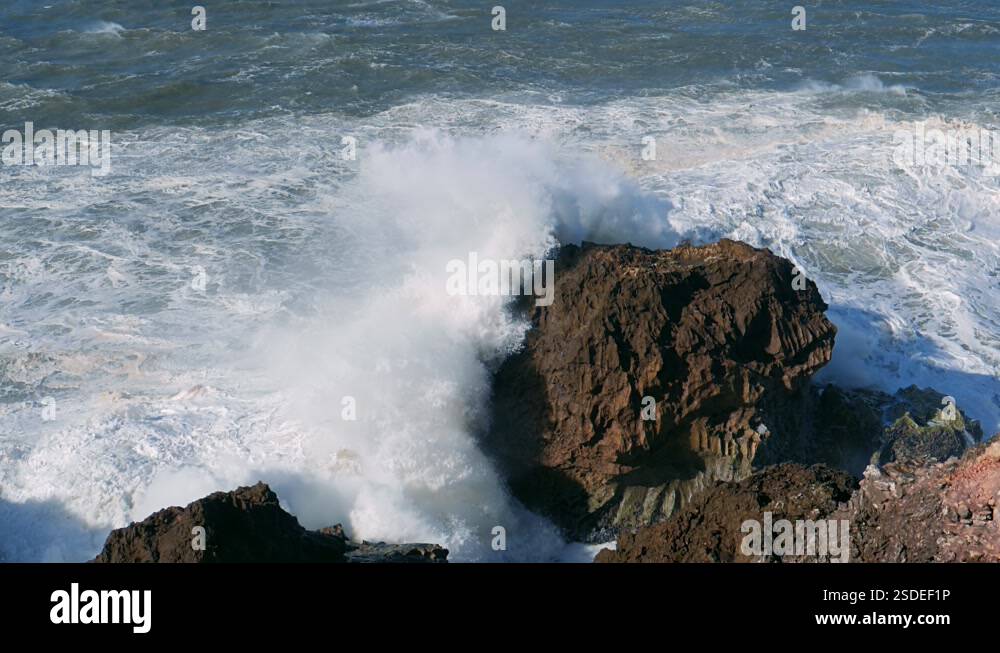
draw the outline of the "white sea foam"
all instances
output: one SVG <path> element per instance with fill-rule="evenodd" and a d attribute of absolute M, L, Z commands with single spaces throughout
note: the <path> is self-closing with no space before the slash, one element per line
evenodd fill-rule
<path fill-rule="evenodd" d="M 825 82 L 809 81 L 802 85 L 802 90 L 810 92 L 852 92 L 885 93 L 900 95 L 907 95 L 905 86 L 897 84 L 885 84 L 876 74 L 868 73 L 850 76 L 841 84 Z"/>
<path fill-rule="evenodd" d="M 95 21 L 87 25 L 83 30 L 83 32 L 89 34 L 96 34 L 120 36 L 122 32 L 126 31 L 124 27 L 118 23 L 107 21 Z"/>
<path fill-rule="evenodd" d="M 488 258 L 541 257 L 556 243 L 555 234 L 565 241 L 591 236 L 613 241 L 629 238 L 650 246 L 667 246 L 676 241 L 666 219 L 669 206 L 646 195 L 614 169 L 586 157 L 561 164 L 550 146 L 518 138 L 452 139 L 430 131 L 399 147 L 374 146 L 367 150 L 360 175 L 333 198 L 319 197 L 317 210 L 334 214 L 338 228 L 347 232 L 361 266 L 348 298 L 337 292 L 320 314 L 329 315 L 307 330 L 300 328 L 265 335 L 270 366 L 289 393 L 289 404 L 281 417 L 301 425 L 305 457 L 316 462 L 310 506 L 297 512 L 317 520 L 330 509 L 314 498 L 323 484 L 331 502 L 346 509 L 350 528 L 365 538 L 443 541 L 459 559 L 492 559 L 491 535 L 494 525 L 506 528 L 511 559 L 544 559 L 558 556 L 562 545 L 550 527 L 512 504 L 495 472 L 476 445 L 475 434 L 486 428 L 490 368 L 520 343 L 525 327 L 508 316 L 503 297 L 450 297 L 444 291 L 446 261 L 473 250 Z M 354 397 L 359 408 L 357 424 L 340 420 L 342 396 Z M 338 212 L 330 199 L 351 208 Z"/>

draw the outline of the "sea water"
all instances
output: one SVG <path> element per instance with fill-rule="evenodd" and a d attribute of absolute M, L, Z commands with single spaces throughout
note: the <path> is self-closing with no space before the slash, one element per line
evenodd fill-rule
<path fill-rule="evenodd" d="M 488 425 L 492 370 L 522 342 L 527 326 L 509 312 L 509 297 L 451 296 L 445 292 L 446 262 L 473 253 L 494 259 L 543 258 L 558 244 L 586 240 L 660 247 L 732 237 L 789 258 L 819 287 L 839 330 L 834 358 L 820 380 L 890 391 L 914 383 L 944 391 L 991 433 L 1000 429 L 1000 178 L 982 165 L 894 166 L 899 133 L 998 128 L 1000 8 L 989 0 L 881 3 L 845 1 L 807 8 L 806 30 L 792 30 L 791 4 L 760 2 L 507 2 L 506 31 L 492 30 L 491 3 L 451 0 L 230 2 L 207 6 L 207 30 L 193 31 L 189 9 L 105 0 L 12 0 L 0 6 L 0 129 L 110 130 L 113 156 L 107 175 L 79 166 L 0 166 L 0 560 L 76 561 L 95 556 L 109 530 L 213 492 L 264 479 L 307 528 L 340 523 L 357 539 L 440 542 L 456 561 L 585 559 L 593 552 L 563 540 L 554 526 L 518 505 L 476 440 Z M 506 550 L 494 550 L 496 526 L 506 532 Z"/>

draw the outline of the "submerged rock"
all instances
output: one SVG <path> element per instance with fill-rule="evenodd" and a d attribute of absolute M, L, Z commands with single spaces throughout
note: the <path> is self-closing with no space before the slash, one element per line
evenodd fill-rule
<path fill-rule="evenodd" d="M 630 246 L 564 246 L 556 262 L 556 297 L 552 306 L 535 308 L 524 349 L 505 361 L 495 378 L 492 427 L 484 443 L 506 474 L 514 494 L 530 508 L 547 515 L 577 539 L 594 539 L 602 529 L 614 531 L 661 520 L 718 480 L 737 480 L 749 475 L 759 447 L 795 434 L 775 431 L 767 413 L 796 395 L 812 374 L 830 360 L 836 328 L 822 314 L 827 307 L 813 283 L 797 276 L 789 261 L 738 242 L 725 240 L 702 247 L 682 246 L 669 251 L 652 251 Z"/>
<path fill-rule="evenodd" d="M 440 547 L 426 544 L 380 545 L 358 544 L 350 542 L 340 525 L 315 531 L 304 529 L 295 517 L 281 508 L 276 494 L 264 483 L 258 482 L 255 486 L 242 487 L 230 492 L 217 492 L 183 507 L 170 507 L 155 513 L 144 520 L 111 532 L 95 562 L 114 563 L 159 562 L 210 563 L 245 562 L 444 562 L 448 552 Z"/>

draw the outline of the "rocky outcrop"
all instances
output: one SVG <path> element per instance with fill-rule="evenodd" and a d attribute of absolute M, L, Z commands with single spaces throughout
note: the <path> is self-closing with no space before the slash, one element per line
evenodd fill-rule
<path fill-rule="evenodd" d="M 955 405 L 954 400 L 932 389 L 910 386 L 891 395 L 875 390 L 844 390 L 832 385 L 812 386 L 786 403 L 783 409 L 771 411 L 769 424 L 779 431 L 798 436 L 772 439 L 754 462 L 761 466 L 783 462 L 821 463 L 845 470 L 859 478 L 871 461 L 886 463 L 898 458 L 940 460 L 959 455 L 982 438 L 982 428 Z"/>
<path fill-rule="evenodd" d="M 278 496 L 265 484 L 260 482 L 253 486 L 242 487 L 230 492 L 217 492 L 183 507 L 170 507 L 153 514 L 144 520 L 111 532 L 95 562 L 113 563 L 164 562 L 209 563 L 248 562 L 445 562 L 448 551 L 440 547 L 426 544 L 391 545 L 350 542 L 340 525 L 315 531 L 304 529 L 295 517 L 280 507 Z"/>
<path fill-rule="evenodd" d="M 154 514 L 142 521 L 114 531 L 109 535 L 96 562 L 242 562 L 265 561 L 296 562 L 309 561 L 342 562 L 346 548 L 345 539 L 326 534 L 307 531 L 298 522 L 296 518 L 281 508 L 277 496 L 263 482 L 250 487 L 243 487 L 231 492 L 216 492 L 185 507 L 169 507 Z M 199 528 L 204 529 L 203 540 L 199 539 Z"/>
<path fill-rule="evenodd" d="M 848 519 L 851 528 L 852 560 L 864 562 L 1000 562 L 1000 437 L 994 437 L 991 442 L 971 448 L 960 458 L 950 458 L 942 462 L 928 462 L 928 458 L 891 462 L 880 468 L 874 465 L 868 468 L 858 490 L 845 508 L 832 515 L 836 519 Z"/>
<path fill-rule="evenodd" d="M 871 458 L 874 464 L 884 464 L 895 461 L 943 461 L 949 458 L 959 456 L 982 439 L 983 433 L 979 423 L 970 419 L 956 405 L 953 398 L 947 397 L 931 389 L 922 389 L 912 386 L 898 392 L 894 400 L 884 409 L 891 424 L 883 433 L 880 450 Z"/>
<path fill-rule="evenodd" d="M 771 512 L 773 520 L 827 520 L 848 525 L 851 562 L 1000 562 L 1000 435 L 990 442 L 967 449 L 961 458 L 951 457 L 941 462 L 925 455 L 867 467 L 859 488 L 851 493 L 852 478 L 823 466 L 804 468 L 794 463 L 769 467 L 738 483 L 721 483 L 699 496 L 665 522 L 620 535 L 616 550 L 603 550 L 596 556 L 596 562 L 804 562 L 822 559 L 814 556 L 744 555 L 740 548 L 744 535 L 740 529 L 745 519 L 762 520 L 765 512 Z"/>
<path fill-rule="evenodd" d="M 596 556 L 595 562 L 760 562 L 760 557 L 743 555 L 740 545 L 744 537 L 741 527 L 745 520 L 763 521 L 767 512 L 773 520 L 823 520 L 851 498 L 856 483 L 849 474 L 820 465 L 807 468 L 794 464 L 785 464 L 768 468 L 740 482 L 720 483 L 699 495 L 666 521 L 631 532 L 620 533 L 616 550 L 603 550 Z M 768 556 L 768 560 L 778 561 L 778 557 Z M 786 557 L 785 561 L 793 561 L 794 557 Z"/>
<path fill-rule="evenodd" d="M 346 555 L 347 561 L 353 563 L 381 563 L 385 562 L 396 563 L 442 563 L 447 561 L 448 550 L 434 544 L 387 544 L 383 542 L 369 542 L 363 541 L 359 543 L 349 543 Z"/>
<path fill-rule="evenodd" d="M 781 406 L 796 396 L 811 375 L 830 360 L 836 328 L 822 315 L 826 306 L 813 283 L 796 274 L 791 264 L 767 251 L 727 240 L 701 247 L 682 246 L 669 251 L 651 251 L 630 246 L 566 246 L 556 261 L 556 298 L 552 306 L 535 308 L 524 349 L 504 362 L 495 379 L 492 426 L 484 444 L 506 473 L 513 491 L 527 506 L 548 516 L 576 538 L 593 539 L 596 531 L 626 528 L 662 520 L 717 480 L 737 480 L 750 475 L 758 447 L 780 447 L 780 440 L 798 435 L 780 432 L 770 425 Z"/>
<path fill-rule="evenodd" d="M 848 560 L 870 562 L 907 562 L 1000 560 L 1000 535 L 995 518 L 1000 497 L 1000 442 L 973 448 L 982 437 L 982 428 L 956 406 L 954 400 L 933 390 L 910 386 L 893 394 L 864 390 L 846 391 L 830 386 L 815 388 L 797 398 L 799 409 L 784 415 L 783 429 L 800 429 L 801 438 L 784 440 L 777 452 L 792 459 L 824 460 L 849 469 L 851 473 L 833 472 L 828 467 L 785 464 L 769 467 L 738 483 L 718 483 L 663 523 L 620 534 L 616 550 L 599 552 L 597 562 L 689 562 L 766 561 L 799 562 L 823 559 L 812 556 L 744 555 L 738 546 L 744 537 L 740 527 L 745 519 L 762 520 L 766 511 L 777 519 L 829 520 L 848 523 L 851 551 Z M 859 489 L 851 492 L 857 466 L 865 467 Z"/>

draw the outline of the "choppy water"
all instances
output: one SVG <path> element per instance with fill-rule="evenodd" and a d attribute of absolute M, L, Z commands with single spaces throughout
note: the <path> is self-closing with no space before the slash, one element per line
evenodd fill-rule
<path fill-rule="evenodd" d="M 453 298 L 443 293 L 444 262 L 472 251 L 497 258 L 542 254 L 557 241 L 588 239 L 660 246 L 730 236 L 790 257 L 818 283 L 841 333 L 827 379 L 891 390 L 914 382 L 947 392 L 990 430 L 1000 429 L 1000 255 L 1000 179 L 977 167 L 901 169 L 892 162 L 896 129 L 999 126 L 1000 8 L 991 2 L 827 2 L 807 10 L 807 31 L 791 31 L 790 5 L 766 2 L 507 2 L 507 32 L 492 32 L 488 6 L 473 1 L 230 2 L 208 7 L 208 31 L 192 32 L 190 8 L 147 2 L 7 0 L 0 13 L 0 128 L 110 129 L 113 134 L 113 171 L 96 178 L 86 168 L 0 166 L 0 559 L 80 561 L 97 553 L 108 530 L 164 506 L 263 478 L 308 527 L 343 522 L 358 538 L 442 542 L 461 560 L 570 558 L 581 553 L 510 499 L 474 437 L 484 426 L 491 367 L 520 342 L 525 326 L 509 318 L 499 297 Z M 489 547 L 494 525 L 507 528 L 509 549 L 502 555 Z M 345 394 L 357 399 L 357 422 L 340 419 Z M 342 159 L 344 136 L 357 138 L 357 160 Z M 658 141 L 655 162 L 640 157 L 647 135 Z M 41 419 L 52 398 L 56 419 Z"/>

